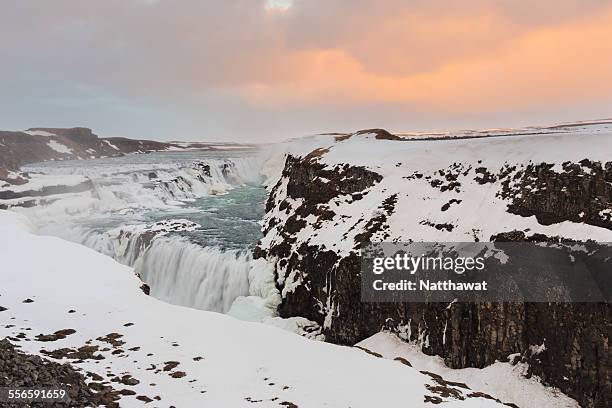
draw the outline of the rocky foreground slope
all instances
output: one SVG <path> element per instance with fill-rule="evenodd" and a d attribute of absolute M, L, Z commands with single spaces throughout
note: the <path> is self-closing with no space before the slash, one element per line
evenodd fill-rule
<path fill-rule="evenodd" d="M 497 361 L 529 362 L 528 376 L 535 374 L 579 401 L 583 407 L 607 407 L 612 405 L 610 336 L 612 329 L 611 304 L 490 303 L 464 304 L 361 303 L 359 249 L 363 243 L 379 241 L 465 241 L 587 239 L 603 242 L 612 242 L 612 123 L 607 121 L 514 131 L 494 131 L 475 134 L 412 135 L 401 137 L 377 129 L 344 135 L 322 135 L 290 144 L 280 179 L 272 188 L 266 209 L 263 238 L 254 255 L 274 264 L 275 281 L 283 300 L 278 309 L 282 317 L 303 316 L 320 324 L 328 341 L 352 345 L 384 329 L 416 343 L 428 354 L 441 355 L 450 367 L 485 367 Z"/>

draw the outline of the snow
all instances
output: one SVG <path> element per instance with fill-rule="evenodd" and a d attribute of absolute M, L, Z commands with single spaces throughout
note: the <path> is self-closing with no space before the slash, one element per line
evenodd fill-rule
<path fill-rule="evenodd" d="M 317 323 L 302 317 L 291 317 L 289 318 L 273 317 L 272 318 L 264 319 L 263 323 L 283 329 L 313 340 L 318 340 L 322 341 L 325 340 L 325 336 L 321 332 L 321 328 Z"/>
<path fill-rule="evenodd" d="M 187 142 L 171 141 L 167 143 L 171 144 L 164 150 L 169 151 L 187 151 L 210 150 L 237 150 L 254 149 L 254 145 L 246 145 L 235 143 L 226 143 L 204 142 Z"/>
<path fill-rule="evenodd" d="M 262 400 L 262 406 L 273 407 L 288 401 L 302 407 L 323 407 L 424 406 L 425 385 L 433 383 L 430 377 L 400 363 L 373 357 L 360 350 L 310 340 L 270 326 L 241 321 L 228 316 L 171 305 L 144 294 L 139 288 L 141 283 L 130 268 L 92 250 L 54 237 L 33 235 L 22 216 L 7 211 L 0 211 L 1 305 L 9 309 L 1 313 L 12 324 L 0 326 L 0 336 L 14 336 L 24 331 L 29 340 L 16 343 L 26 352 L 40 354 L 41 349 L 51 350 L 67 347 L 79 347 L 91 340 L 90 345 L 109 346 L 100 339 L 110 333 L 121 333 L 122 352 L 112 354 L 113 349 L 96 353 L 104 356 L 103 360 L 85 360 L 74 365 L 108 379 L 108 372 L 118 375 L 129 374 L 140 381 L 136 386 L 119 386 L 132 389 L 138 394 L 121 398 L 121 407 L 145 406 L 135 395 L 160 396 L 162 406 L 253 407 L 249 399 Z M 472 398 L 462 401 L 445 398 L 442 407 L 499 407 L 494 401 L 481 398 Z M 75 329 L 76 333 L 54 342 L 38 342 L 34 336 L 39 333 L 47 334 L 67 328 Z M 169 372 L 160 369 L 169 361 L 177 361 L 180 365 Z M 185 378 L 174 378 L 168 374 L 185 371 Z M 25 298 L 33 299 L 33 303 L 22 303 Z"/>
<path fill-rule="evenodd" d="M 512 402 L 522 408 L 538 408 L 543 407 L 568 408 L 578 408 L 579 404 L 556 389 L 544 386 L 536 376 L 527 379 L 523 375 L 528 367 L 523 363 L 513 364 L 498 362 L 482 369 L 475 368 L 453 369 L 448 368 L 440 357 L 425 355 L 417 345 L 406 343 L 393 334 L 381 332 L 357 344 L 377 353 L 382 354 L 384 358 L 393 359 L 397 357 L 402 357 L 409 361 L 414 368 L 431 372 L 443 376 L 446 380 L 462 382 L 473 388 L 493 395 L 505 402 Z M 507 356 L 511 362 L 513 356 Z"/>
<path fill-rule="evenodd" d="M 264 258 L 258 258 L 249 262 L 248 280 L 249 284 L 248 296 L 240 296 L 236 298 L 227 313 L 230 315 L 243 320 L 257 322 L 262 322 L 269 318 L 277 317 L 277 308 L 281 301 L 280 294 L 276 286 L 274 278 L 274 263 L 266 261 Z"/>
<path fill-rule="evenodd" d="M 63 144 L 60 143 L 55 140 L 50 140 L 47 144 L 51 149 L 59 153 L 68 154 L 72 154 L 72 149 L 71 149 Z"/>
<path fill-rule="evenodd" d="M 180 219 L 169 219 L 160 221 L 150 224 L 138 224 L 126 225 L 107 232 L 111 235 L 119 235 L 126 232 L 133 234 L 140 234 L 148 232 L 153 232 L 157 235 L 165 235 L 173 231 L 193 231 L 201 226 L 200 225 L 190 220 L 178 218 Z"/>
<path fill-rule="evenodd" d="M 120 150 L 120 149 L 109 141 L 107 140 L 103 140 L 103 142 L 104 142 L 110 147 L 118 151 Z"/>
<path fill-rule="evenodd" d="M 41 191 L 44 187 L 61 186 L 75 186 L 88 180 L 86 176 L 72 174 L 70 175 L 48 175 L 36 173 L 28 173 L 29 178 L 26 184 L 14 185 L 9 185 L 3 188 L 0 188 L 0 191 L 9 190 L 14 192 L 35 191 Z"/>
<path fill-rule="evenodd" d="M 47 137 L 58 136 L 55 134 L 47 131 L 39 130 L 27 130 L 22 132 L 33 136 L 40 136 Z"/>
<path fill-rule="evenodd" d="M 17 172 L 11 171 L 9 170 L 6 177 L 7 179 L 16 180 L 21 178 L 21 174 Z"/>
<path fill-rule="evenodd" d="M 531 354 L 532 355 L 536 355 L 540 354 L 546 350 L 545 341 L 540 345 L 532 345 L 529 347 Z"/>

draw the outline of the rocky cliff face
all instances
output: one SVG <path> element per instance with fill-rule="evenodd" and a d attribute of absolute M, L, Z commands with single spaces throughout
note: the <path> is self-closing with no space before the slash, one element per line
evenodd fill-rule
<path fill-rule="evenodd" d="M 594 139 L 591 127 L 548 136 L 523 136 L 454 141 L 399 141 L 392 138 L 380 138 L 377 132 L 361 133 L 324 141 L 314 150 L 303 148 L 288 155 L 282 175 L 271 191 L 264 228 L 265 235 L 255 254 L 275 263 L 277 284 L 283 298 L 279 310 L 282 317 L 302 316 L 319 323 L 328 341 L 351 345 L 382 330 L 393 331 L 405 340 L 418 342 L 426 353 L 441 355 L 450 367 L 483 367 L 497 361 L 530 362 L 530 375 L 538 375 L 544 383 L 556 386 L 586 407 L 606 407 L 612 404 L 611 356 L 609 344 L 612 327 L 611 304 L 480 303 L 476 304 L 362 303 L 360 297 L 360 245 L 372 241 L 462 241 L 588 239 L 612 241 L 612 157 L 598 149 L 609 149 L 612 133 Z"/>

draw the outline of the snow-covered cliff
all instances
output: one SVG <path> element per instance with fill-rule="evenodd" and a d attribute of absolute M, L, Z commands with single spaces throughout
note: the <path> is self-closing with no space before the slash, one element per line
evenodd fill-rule
<path fill-rule="evenodd" d="M 421 345 L 426 353 L 442 355 L 451 367 L 483 367 L 518 353 L 531 362 L 531 371 L 581 401 L 584 406 L 605 406 L 611 402 L 609 340 L 612 314 L 610 304 L 411 304 L 361 303 L 359 246 L 369 241 L 470 241 L 568 239 L 612 242 L 612 122 L 589 122 L 550 127 L 434 135 L 391 135 L 383 130 L 368 130 L 345 135 L 323 135 L 296 141 L 288 146 L 283 171 L 270 192 L 264 224 L 264 236 L 255 255 L 274 264 L 277 287 L 283 299 L 279 307 L 281 317 L 303 316 L 320 324 L 328 341 L 353 345 L 385 328 Z M 536 356 L 529 350 L 546 342 L 546 351 Z"/>

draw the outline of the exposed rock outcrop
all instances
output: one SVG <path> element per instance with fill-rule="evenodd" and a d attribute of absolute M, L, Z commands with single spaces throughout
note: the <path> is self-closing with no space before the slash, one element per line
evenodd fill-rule
<path fill-rule="evenodd" d="M 584 159 L 577 163 L 565 162 L 557 172 L 552 165 L 543 163 L 538 165 L 531 164 L 516 173 L 514 177 L 517 181 L 511 182 L 507 176 L 504 181 L 502 195 L 512 200 L 511 204 L 508 209 L 509 212 L 526 217 L 535 216 L 540 224 L 547 225 L 567 221 L 580 222 L 605 228 L 612 229 L 612 162 L 602 163 Z"/>
<path fill-rule="evenodd" d="M 34 355 L 29 355 L 19 351 L 7 340 L 0 340 L 0 387 L 33 387 L 53 389 L 66 389 L 67 397 L 61 401 L 46 401 L 30 402 L 26 406 L 37 407 L 72 407 L 102 406 L 110 408 L 120 407 L 117 401 L 121 395 L 121 391 L 116 391 L 111 387 L 95 381 L 87 385 L 85 376 L 67 364 L 59 364 Z M 17 402 L 13 403 L 3 402 L 3 408 L 24 407 L 25 402 Z"/>
<path fill-rule="evenodd" d="M 18 191 L 6 190 L 0 191 L 0 200 L 15 199 L 30 197 L 38 197 L 56 194 L 76 193 L 86 191 L 92 189 L 94 184 L 88 179 L 80 183 L 73 185 L 57 185 L 43 186 L 38 190 L 30 190 Z"/>
<path fill-rule="evenodd" d="M 119 156 L 126 152 L 114 147 L 103 139 L 97 137 L 90 129 L 84 128 L 60 129 L 34 128 L 24 132 L 18 132 L 0 131 L 0 167 L 16 170 L 23 164 L 54 160 L 60 160 L 109 156 Z"/>

